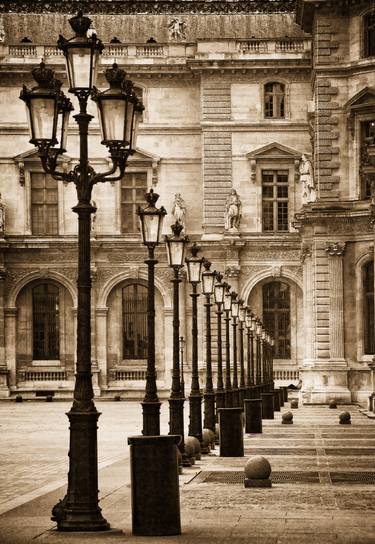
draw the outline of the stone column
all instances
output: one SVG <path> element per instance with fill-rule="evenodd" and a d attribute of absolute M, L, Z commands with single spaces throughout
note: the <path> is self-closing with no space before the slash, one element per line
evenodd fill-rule
<path fill-rule="evenodd" d="M 304 365 L 308 366 L 315 357 L 314 332 L 315 321 L 314 320 L 314 303 L 313 280 L 312 251 L 312 247 L 307 244 L 302 245 L 301 257 L 301 261 L 303 265 L 303 297 L 304 319 Z"/>
<path fill-rule="evenodd" d="M 344 319 L 343 296 L 343 257 L 345 246 L 345 242 L 333 242 L 326 245 L 326 251 L 329 255 L 328 259 L 330 294 L 330 357 L 331 361 L 344 362 Z"/>

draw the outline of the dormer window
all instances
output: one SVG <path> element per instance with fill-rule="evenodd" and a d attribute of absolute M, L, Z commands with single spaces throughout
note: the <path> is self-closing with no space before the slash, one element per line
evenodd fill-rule
<path fill-rule="evenodd" d="M 375 56 L 375 11 L 372 11 L 366 15 L 365 14 L 364 21 L 364 57 L 368 57 Z"/>
<path fill-rule="evenodd" d="M 285 85 L 279 82 L 270 82 L 265 84 L 264 89 L 264 114 L 265 118 L 285 118 Z"/>

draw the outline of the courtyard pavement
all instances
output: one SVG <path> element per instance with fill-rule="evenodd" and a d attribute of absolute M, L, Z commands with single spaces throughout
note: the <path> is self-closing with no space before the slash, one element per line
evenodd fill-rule
<path fill-rule="evenodd" d="M 337 410 L 322 406 L 305 406 L 294 410 L 294 425 L 281 425 L 281 414 L 290 408 L 289 404 L 275 414 L 275 420 L 263 421 L 263 435 L 245 435 L 245 458 L 220 458 L 218 447 L 191 468 L 185 468 L 180 478 L 180 492 L 182 535 L 166 537 L 133 537 L 131 530 L 130 468 L 127 436 L 139 434 L 141 426 L 141 406 L 133 402 L 96 402 L 101 414 L 98 434 L 100 503 L 105 517 L 114 530 L 106 533 L 58 533 L 53 529 L 55 525 L 50 519 L 51 507 L 64 496 L 67 467 L 68 421 L 64 413 L 71 407 L 69 402 L 27 402 L 20 404 L 0 402 L 1 459 L 0 499 L 0 544 L 99 543 L 158 543 L 311 544 L 375 544 L 375 421 L 360 413 L 357 406 L 339 406 Z M 255 454 L 265 455 L 272 464 L 272 489 L 245 489 L 243 485 L 243 468 L 248 457 Z M 162 405 L 161 430 L 166 434 L 168 430 L 168 402 Z M 352 425 L 339 425 L 338 416 L 345 409 L 352 414 Z"/>

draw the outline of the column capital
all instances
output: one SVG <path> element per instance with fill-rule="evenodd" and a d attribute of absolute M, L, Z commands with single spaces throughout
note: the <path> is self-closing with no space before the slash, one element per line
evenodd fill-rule
<path fill-rule="evenodd" d="M 341 256 L 344 254 L 346 243 L 344 242 L 326 242 L 326 246 L 325 251 L 331 256 Z"/>

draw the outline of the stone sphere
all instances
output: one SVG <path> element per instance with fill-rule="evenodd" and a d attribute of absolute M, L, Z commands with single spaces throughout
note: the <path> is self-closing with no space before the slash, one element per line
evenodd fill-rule
<path fill-rule="evenodd" d="M 201 448 L 200 441 L 195 437 L 189 436 L 185 439 L 185 443 L 186 445 L 186 440 L 190 440 L 189 441 L 193 446 L 194 449 L 193 454 L 196 460 L 200 460 L 201 458 Z"/>
<path fill-rule="evenodd" d="M 248 479 L 268 479 L 272 471 L 271 466 L 269 462 L 265 457 L 258 455 L 249 458 L 246 464 L 244 469 L 245 473 L 245 477 Z"/>
<path fill-rule="evenodd" d="M 339 420 L 341 424 L 345 424 L 350 423 L 351 419 L 351 416 L 349 412 L 345 411 L 339 415 Z"/>
<path fill-rule="evenodd" d="M 293 419 L 293 413 L 289 411 L 288 411 L 282 414 L 282 420 L 285 421 L 292 421 Z"/>
<path fill-rule="evenodd" d="M 298 408 L 298 399 L 294 399 L 292 400 L 291 401 L 291 408 Z"/>
<path fill-rule="evenodd" d="M 214 433 L 209 429 L 203 429 L 202 434 L 202 444 L 204 447 L 209 446 L 214 443 Z"/>
<path fill-rule="evenodd" d="M 195 441 L 200 442 L 195 438 L 189 436 L 185 438 L 184 443 L 184 447 L 186 456 L 190 458 L 195 457 Z"/>
<path fill-rule="evenodd" d="M 23 399 L 22 395 L 18 394 L 17 396 L 16 394 L 15 401 L 16 403 L 20 403 L 24 400 Z"/>
<path fill-rule="evenodd" d="M 337 403 L 335 399 L 330 399 L 328 404 L 330 409 L 336 409 L 337 407 Z"/>

